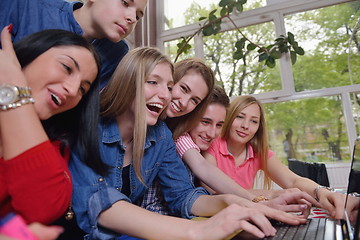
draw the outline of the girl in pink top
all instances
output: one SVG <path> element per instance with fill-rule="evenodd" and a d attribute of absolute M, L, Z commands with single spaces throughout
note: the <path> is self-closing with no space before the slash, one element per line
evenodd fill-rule
<path fill-rule="evenodd" d="M 215 157 L 217 166 L 220 169 L 229 176 L 236 182 L 241 186 L 246 189 L 251 189 L 254 183 L 254 181 L 257 171 L 261 169 L 261 159 L 256 154 L 255 156 L 253 148 L 250 143 L 246 146 L 246 160 L 242 163 L 240 165 L 236 165 L 236 161 L 233 155 L 229 152 L 226 141 L 225 139 L 218 137 L 206 152 L 210 154 Z M 268 158 L 271 158 L 274 154 L 270 149 L 268 152 Z"/>
<path fill-rule="evenodd" d="M 330 191 L 326 188 L 319 185 L 310 179 L 298 176 L 286 167 L 269 149 L 265 119 L 263 106 L 255 97 L 243 95 L 236 98 L 230 104 L 220 138 L 215 141 L 210 148 L 204 155 L 206 159 L 218 167 L 245 188 L 250 188 L 253 184 L 254 178 L 258 170 L 262 170 L 264 174 L 264 187 L 269 187 L 272 180 L 281 187 L 285 189 L 292 188 L 297 188 L 311 195 L 321 203 L 323 208 L 327 209 L 331 216 L 338 219 L 344 217 L 344 209 L 345 195 Z M 348 210 L 355 212 L 356 203 L 353 208 Z M 350 201 L 355 203 L 357 201 Z"/>

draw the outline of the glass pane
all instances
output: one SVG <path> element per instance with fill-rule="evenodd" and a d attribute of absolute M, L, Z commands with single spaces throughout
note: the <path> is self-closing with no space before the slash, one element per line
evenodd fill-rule
<path fill-rule="evenodd" d="M 357 136 L 360 136 L 360 93 L 352 93 L 351 96 L 352 104 L 353 114 L 356 130 Z"/>
<path fill-rule="evenodd" d="M 177 56 L 177 52 L 178 48 L 177 45 L 180 41 L 181 43 L 181 39 L 177 39 L 179 40 L 175 40 L 169 41 L 164 43 L 165 47 L 165 54 L 170 57 L 170 58 L 173 62 Z M 189 42 L 190 46 L 191 44 L 191 48 L 187 53 L 183 53 L 178 57 L 177 62 L 181 60 L 189 57 L 193 57 L 195 56 L 194 49 L 194 42 L 192 38 Z"/>
<path fill-rule="evenodd" d="M 302 91 L 341 86 L 360 83 L 360 46 L 357 40 L 360 38 L 360 31 L 353 31 L 360 14 L 357 10 L 360 2 L 353 2 L 355 3 L 343 4 L 319 9 L 295 14 L 286 17 L 285 21 L 287 30 L 293 33 L 300 46 L 305 49 L 305 55 L 298 57 L 298 61 L 293 67 L 296 91 L 298 92 Z M 349 40 L 354 32 L 355 34 L 351 41 Z"/>
<path fill-rule="evenodd" d="M 271 149 L 276 153 L 280 160 L 286 164 L 288 158 L 311 162 L 348 162 L 350 159 L 350 150 L 348 144 L 345 124 L 340 96 L 333 96 L 331 97 L 323 97 L 277 103 L 265 104 L 267 125 Z"/>
<path fill-rule="evenodd" d="M 212 68 L 215 72 L 218 83 L 224 87 L 230 97 L 245 94 L 255 94 L 278 90 L 282 89 L 280 74 L 279 64 L 278 60 L 275 68 L 271 68 L 264 66 L 264 62 L 258 62 L 258 54 L 256 50 L 245 52 L 245 59 L 235 60 L 233 58 L 233 54 L 235 51 L 235 43 L 242 38 L 241 34 L 236 30 L 221 33 L 214 36 L 204 37 L 204 53 L 206 62 L 211 65 Z M 261 45 L 266 46 L 272 43 L 275 38 L 274 26 L 272 22 L 241 28 L 242 33 L 250 40 Z"/>
<path fill-rule="evenodd" d="M 169 0 L 164 0 L 164 10 L 165 24 L 164 29 L 166 30 L 198 22 L 198 19 L 202 16 L 206 16 L 206 13 L 210 12 L 211 10 L 216 9 L 220 0 L 183 0 L 179 1 Z M 248 10 L 265 6 L 266 4 L 266 0 L 248 0 L 244 6 L 244 10 Z"/>

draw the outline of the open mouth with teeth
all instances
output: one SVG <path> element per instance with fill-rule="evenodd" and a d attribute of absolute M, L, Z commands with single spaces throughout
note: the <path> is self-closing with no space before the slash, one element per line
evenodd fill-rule
<path fill-rule="evenodd" d="M 212 141 L 214 139 L 210 138 L 206 138 L 201 136 L 200 137 L 204 142 L 208 142 L 208 143 Z"/>
<path fill-rule="evenodd" d="M 161 104 L 157 104 L 153 103 L 154 104 L 148 104 L 146 105 L 148 109 L 152 112 L 160 113 L 162 111 L 163 107 Z"/>
<path fill-rule="evenodd" d="M 53 101 L 56 105 L 60 106 L 62 103 L 61 99 L 57 96 L 55 94 L 51 93 L 51 97 Z"/>
<path fill-rule="evenodd" d="M 181 110 L 175 103 L 171 102 L 170 105 L 171 103 L 172 108 L 178 112 L 182 111 Z"/>

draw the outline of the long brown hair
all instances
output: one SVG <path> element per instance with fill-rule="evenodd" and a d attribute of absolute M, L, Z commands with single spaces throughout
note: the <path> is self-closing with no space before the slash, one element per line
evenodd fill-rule
<path fill-rule="evenodd" d="M 264 109 L 261 103 L 257 99 L 252 96 L 248 95 L 242 95 L 244 96 L 239 96 L 232 100 L 225 119 L 225 122 L 222 129 L 221 136 L 223 138 L 226 140 L 229 138 L 230 132 L 231 127 L 235 119 L 243 109 L 253 104 L 258 104 L 260 111 L 260 118 L 259 127 L 256 133 L 253 138 L 249 142 L 254 150 L 254 154 L 261 159 L 261 167 L 264 173 L 264 188 L 270 189 L 271 181 L 268 174 L 267 165 L 269 145 L 268 140 Z"/>
<path fill-rule="evenodd" d="M 197 105 L 193 111 L 182 116 L 173 118 L 167 118 L 166 122 L 168 126 L 173 133 L 173 139 L 176 139 L 186 132 L 193 128 L 204 113 L 209 102 L 209 96 L 213 89 L 215 84 L 215 77 L 213 72 L 210 67 L 205 64 L 204 61 L 198 58 L 189 58 L 178 62 L 175 64 L 174 79 L 175 84 L 181 80 L 188 72 L 192 70 L 201 75 L 205 82 L 208 88 L 208 92 L 206 96 L 201 103 Z"/>
<path fill-rule="evenodd" d="M 110 81 L 102 92 L 100 102 L 101 116 L 105 119 L 113 119 L 122 114 L 134 103 L 135 105 L 135 121 L 133 135 L 133 147 L 133 159 L 135 172 L 139 180 L 144 184 L 141 171 L 142 159 L 144 151 L 144 145 L 147 131 L 145 102 L 144 91 L 144 83 L 151 73 L 157 64 L 164 63 L 168 63 L 173 74 L 174 68 L 170 59 L 163 54 L 156 48 L 144 47 L 136 48 L 127 53 L 116 69 Z"/>

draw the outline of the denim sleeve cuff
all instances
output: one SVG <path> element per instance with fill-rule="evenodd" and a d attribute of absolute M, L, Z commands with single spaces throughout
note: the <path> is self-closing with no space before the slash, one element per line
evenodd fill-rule
<path fill-rule="evenodd" d="M 105 211 L 112 206 L 115 202 L 123 200 L 129 202 L 131 202 L 129 198 L 125 195 L 113 188 L 108 188 L 108 187 L 99 191 L 98 191 L 91 196 L 88 202 L 88 212 L 90 223 L 92 230 L 90 234 L 90 239 L 111 239 L 120 235 L 121 234 L 111 235 L 111 231 L 107 230 L 103 231 L 103 228 L 99 228 L 98 223 L 98 218 L 101 212 Z"/>
<path fill-rule="evenodd" d="M 199 188 L 196 188 L 189 193 L 186 198 L 182 205 L 181 212 L 181 217 L 184 218 L 191 219 L 195 217 L 197 216 L 191 214 L 191 209 L 194 203 L 197 199 L 199 196 L 204 195 L 210 195 L 210 194 L 206 189 L 202 187 L 197 187 Z"/>

